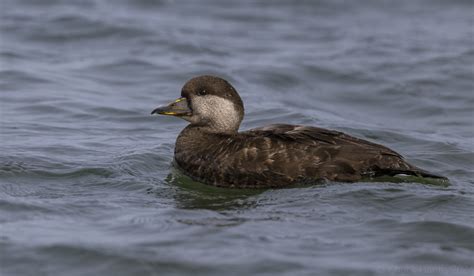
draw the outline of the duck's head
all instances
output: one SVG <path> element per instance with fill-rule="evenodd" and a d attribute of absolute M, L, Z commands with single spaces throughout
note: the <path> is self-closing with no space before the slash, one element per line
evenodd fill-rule
<path fill-rule="evenodd" d="M 208 131 L 215 132 L 230 133 L 237 132 L 244 115 L 244 107 L 241 99 L 237 92 L 230 83 L 223 79 L 218 77 L 205 75 L 193 78 L 184 85 L 181 91 L 181 97 L 166 106 L 161 106 L 153 110 L 151 114 L 159 114 L 179 117 L 189 122 L 193 125 L 199 126 Z"/>

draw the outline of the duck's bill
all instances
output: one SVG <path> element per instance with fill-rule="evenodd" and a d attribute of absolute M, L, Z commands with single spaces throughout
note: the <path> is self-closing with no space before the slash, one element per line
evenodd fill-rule
<path fill-rule="evenodd" d="M 165 106 L 161 106 L 155 109 L 150 113 L 153 114 L 157 114 L 175 116 L 188 116 L 192 115 L 192 111 L 189 107 L 188 105 L 188 101 L 184 97 L 178 99 L 171 103 Z"/>

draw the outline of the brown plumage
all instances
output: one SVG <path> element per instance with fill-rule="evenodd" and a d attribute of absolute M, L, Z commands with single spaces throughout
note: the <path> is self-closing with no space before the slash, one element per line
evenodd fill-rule
<path fill-rule="evenodd" d="M 192 79 L 185 84 L 182 91 L 182 97 L 168 106 L 155 109 L 152 113 L 156 113 L 181 117 L 191 123 L 178 136 L 175 149 L 175 162 L 185 174 L 198 181 L 215 186 L 246 188 L 284 187 L 296 184 L 317 182 L 323 180 L 353 182 L 372 177 L 402 174 L 445 179 L 444 177 L 429 173 L 406 162 L 401 155 L 384 146 L 350 136 L 341 132 L 308 126 L 280 124 L 238 132 L 239 126 L 244 114 L 244 107 L 239 95 L 227 81 L 213 76 L 201 76 Z"/>

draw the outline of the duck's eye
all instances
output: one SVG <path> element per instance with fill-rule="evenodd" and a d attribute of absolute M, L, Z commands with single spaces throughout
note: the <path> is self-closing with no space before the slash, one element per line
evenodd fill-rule
<path fill-rule="evenodd" d="M 198 91 L 197 95 L 200 96 L 206 95 L 207 94 L 206 90 L 201 90 L 199 91 Z"/>

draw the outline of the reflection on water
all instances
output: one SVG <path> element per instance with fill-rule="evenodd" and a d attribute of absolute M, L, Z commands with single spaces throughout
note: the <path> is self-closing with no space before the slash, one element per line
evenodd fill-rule
<path fill-rule="evenodd" d="M 198 209 L 208 209 L 217 211 L 247 208 L 255 206 L 258 195 L 266 190 L 260 189 L 236 189 L 220 188 L 207 185 L 194 181 L 179 171 L 179 169 L 172 167 L 170 174 L 166 177 L 165 182 L 174 188 L 174 197 L 179 208 Z"/>

